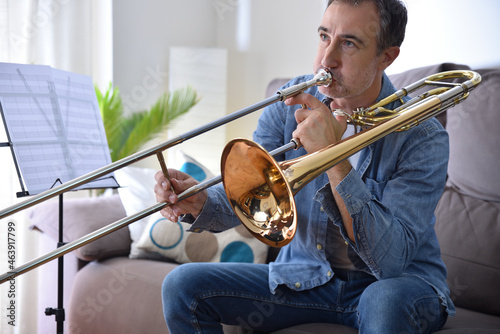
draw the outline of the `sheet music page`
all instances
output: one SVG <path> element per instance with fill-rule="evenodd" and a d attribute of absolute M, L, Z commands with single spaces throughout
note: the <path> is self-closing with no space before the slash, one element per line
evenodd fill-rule
<path fill-rule="evenodd" d="M 91 77 L 54 69 L 48 66 L 0 63 L 0 101 L 5 125 L 28 193 L 34 195 L 49 189 L 111 163 L 108 145 Z M 78 189 L 118 187 L 114 178 L 108 176 L 82 186 Z"/>

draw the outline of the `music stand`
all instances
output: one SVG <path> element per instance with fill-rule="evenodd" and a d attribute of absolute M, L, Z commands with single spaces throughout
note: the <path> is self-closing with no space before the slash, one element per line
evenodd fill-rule
<path fill-rule="evenodd" d="M 111 163 L 108 144 L 92 81 L 90 77 L 55 69 L 48 66 L 0 63 L 0 111 L 5 128 L 8 143 L 0 143 L 0 147 L 10 147 L 21 190 L 16 193 L 17 197 L 37 194 Z M 63 333 L 65 316 L 63 305 L 63 256 L 58 261 L 58 308 L 46 308 L 45 315 L 55 315 L 57 325 L 57 333 Z M 112 173 L 111 174 L 83 185 L 75 189 L 99 189 L 120 187 Z M 64 245 L 63 234 L 63 194 L 59 198 L 59 235 L 57 247 Z"/>

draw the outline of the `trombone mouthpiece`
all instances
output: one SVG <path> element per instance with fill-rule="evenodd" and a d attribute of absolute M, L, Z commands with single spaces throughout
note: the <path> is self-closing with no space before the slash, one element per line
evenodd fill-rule
<path fill-rule="evenodd" d="M 316 74 L 314 77 L 314 81 L 315 80 L 317 85 L 328 86 L 331 84 L 332 80 L 332 76 L 330 72 L 326 69 L 320 69 Z"/>
<path fill-rule="evenodd" d="M 281 90 L 276 93 L 280 96 L 280 100 L 283 101 L 292 96 L 294 96 L 313 86 L 327 86 L 331 84 L 332 80 L 332 75 L 328 70 L 324 69 L 320 69 L 313 77 L 313 78 L 305 82 L 300 83 Z"/>

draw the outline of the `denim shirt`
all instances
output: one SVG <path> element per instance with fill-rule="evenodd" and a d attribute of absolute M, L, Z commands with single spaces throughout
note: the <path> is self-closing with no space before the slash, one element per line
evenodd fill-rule
<path fill-rule="evenodd" d="M 361 150 L 357 164 L 336 188 L 353 220 L 355 242 L 349 239 L 325 173 L 314 179 L 295 195 L 298 223 L 296 234 L 292 242 L 281 249 L 277 259 L 269 265 L 269 287 L 272 292 L 281 284 L 298 291 L 310 289 L 326 283 L 335 275 L 335 270 L 326 259 L 327 224 L 336 224 L 347 245 L 349 259 L 358 270 L 370 273 L 379 280 L 405 275 L 419 277 L 435 289 L 450 315 L 455 314 L 446 280 L 446 268 L 440 257 L 440 250 L 434 228 L 435 221 L 434 210 L 445 186 L 449 150 L 447 133 L 436 119 L 432 118 L 406 131 L 392 133 Z M 299 106 L 287 106 L 283 103 L 275 103 L 265 108 L 260 118 L 253 139 L 270 151 L 289 142 L 297 125 L 294 113 Z M 204 230 L 221 231 L 239 224 L 228 202 L 222 186 L 218 185 L 208 189 L 209 195 L 203 210 L 189 230 L 198 232 Z M 385 74 L 378 101 L 390 95 L 396 90 Z M 302 148 L 285 154 L 275 160 L 288 160 L 308 153 Z M 314 86 L 306 91 L 320 100 L 326 99 Z M 306 81 L 312 76 L 302 76 L 292 80 L 285 87 Z M 386 108 L 392 109 L 401 103 L 394 102 Z"/>

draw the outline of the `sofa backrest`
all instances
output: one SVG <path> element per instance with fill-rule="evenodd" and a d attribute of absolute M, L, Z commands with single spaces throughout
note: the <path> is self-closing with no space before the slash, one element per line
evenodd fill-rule
<path fill-rule="evenodd" d="M 442 119 L 450 138 L 450 155 L 447 186 L 436 209 L 436 230 L 439 240 L 443 258 L 448 270 L 448 280 L 452 298 L 457 306 L 477 311 L 500 315 L 500 305 L 498 301 L 500 296 L 500 252 L 500 168 L 500 133 L 497 129 L 496 116 L 500 103 L 500 70 L 476 70 L 482 77 L 482 82 L 470 95 L 466 101 L 448 110 Z M 459 69 L 467 69 L 468 66 L 446 63 L 412 70 L 390 77 L 397 89 L 436 72 Z"/>

